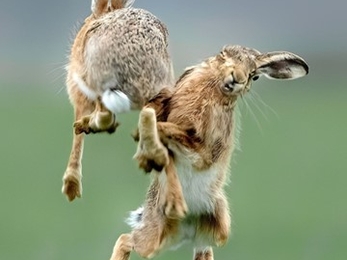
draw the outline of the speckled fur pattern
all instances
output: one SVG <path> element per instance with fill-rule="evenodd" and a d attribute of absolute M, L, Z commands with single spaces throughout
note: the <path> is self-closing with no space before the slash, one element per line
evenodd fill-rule
<path fill-rule="evenodd" d="M 127 112 L 133 109 L 141 109 L 148 100 L 162 89 L 172 87 L 174 83 L 172 64 L 168 51 L 168 34 L 166 26 L 157 18 L 148 11 L 131 7 L 133 0 L 92 0 L 92 14 L 86 18 L 82 26 L 76 36 L 72 45 L 67 71 L 66 85 L 70 100 L 74 107 L 75 115 L 73 138 L 73 143 L 67 168 L 64 174 L 62 191 L 70 201 L 82 195 L 82 186 L 81 182 L 82 174 L 81 164 L 84 138 L 84 134 L 103 132 L 113 133 L 117 127 L 116 114 Z"/>
<path fill-rule="evenodd" d="M 230 161 L 235 145 L 235 107 L 238 98 L 251 90 L 252 81 L 263 75 L 269 78 L 286 79 L 294 79 L 308 74 L 308 66 L 302 58 L 289 52 L 271 52 L 263 54 L 256 50 L 240 46 L 229 45 L 223 48 L 220 53 L 207 59 L 200 64 L 187 69 L 180 78 L 173 89 L 162 89 L 140 112 L 138 135 L 136 139 L 139 143 L 135 156 L 141 168 L 148 172 L 152 171 L 154 179 L 148 191 L 146 200 L 141 208 L 131 216 L 132 232 L 121 235 L 115 245 L 111 260 L 129 260 L 130 252 L 134 251 L 144 258 L 151 258 L 167 248 L 175 249 L 185 242 L 193 243 L 195 260 L 213 260 L 213 246 L 221 246 L 226 243 L 230 234 L 231 219 L 227 200 L 224 189 L 228 178 Z"/>

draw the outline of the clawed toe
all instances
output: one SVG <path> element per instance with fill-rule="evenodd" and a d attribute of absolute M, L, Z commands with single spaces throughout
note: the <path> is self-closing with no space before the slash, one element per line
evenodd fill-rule
<path fill-rule="evenodd" d="M 94 133 L 103 132 L 107 132 L 110 134 L 114 133 L 119 125 L 119 123 L 114 119 L 113 118 L 113 122 L 106 127 L 102 127 L 98 126 L 97 125 L 94 121 L 91 116 L 86 116 L 81 119 L 75 122 L 73 126 L 75 130 L 75 134 L 78 135 L 83 133 L 87 134 Z"/>
<path fill-rule="evenodd" d="M 114 122 L 106 131 L 110 134 L 114 133 L 119 125 L 121 124 L 115 121 Z"/>
<path fill-rule="evenodd" d="M 158 147 L 157 149 L 153 149 L 150 151 L 144 151 L 146 150 L 140 148 L 134 156 L 134 160 L 135 159 L 138 161 L 139 167 L 145 171 L 147 173 L 151 172 L 153 169 L 159 172 L 161 172 L 163 168 L 167 165 L 169 160 L 168 157 L 168 152 L 166 148 L 164 147 Z"/>
<path fill-rule="evenodd" d="M 146 158 L 148 157 L 141 156 L 137 156 L 134 158 L 136 158 L 139 164 L 139 167 L 145 171 L 147 173 L 151 172 L 153 169 L 159 172 L 161 172 L 165 165 L 161 164 L 159 164 L 154 160 Z"/>
<path fill-rule="evenodd" d="M 76 121 L 73 126 L 75 130 L 75 134 L 78 135 L 83 133 L 88 134 L 92 132 L 93 132 L 89 125 L 90 118 L 91 117 L 87 116 L 85 117 L 84 117 L 80 120 Z"/>

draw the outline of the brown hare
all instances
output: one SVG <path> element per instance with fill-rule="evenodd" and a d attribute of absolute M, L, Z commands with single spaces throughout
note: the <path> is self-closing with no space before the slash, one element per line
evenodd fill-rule
<path fill-rule="evenodd" d="M 296 55 L 285 51 L 262 53 L 254 49 L 238 46 L 225 46 L 221 53 L 206 60 L 200 64 L 187 69 L 179 79 L 173 89 L 164 89 L 149 101 L 140 114 L 138 132 L 138 149 L 135 156 L 142 168 L 148 172 L 153 169 L 154 179 L 149 189 L 145 203 L 141 208 L 131 214 L 129 222 L 133 229 L 131 233 L 121 235 L 115 244 L 111 260 L 129 260 L 130 252 L 135 251 L 143 258 L 152 258 L 162 250 L 176 248 L 184 242 L 193 242 L 195 260 L 213 260 L 212 246 L 223 246 L 228 239 L 231 223 L 228 204 L 224 191 L 224 186 L 228 177 L 228 171 L 230 160 L 235 144 L 235 107 L 238 97 L 250 91 L 252 81 L 263 75 L 271 79 L 294 79 L 308 74 L 308 66 L 303 59 Z"/>
<path fill-rule="evenodd" d="M 66 85 L 70 100 L 74 107 L 75 121 L 72 149 L 66 170 L 63 179 L 63 186 L 62 191 L 70 201 L 81 196 L 82 190 L 81 180 L 82 176 L 81 162 L 83 150 L 84 133 L 107 132 L 111 133 L 115 131 L 117 126 L 116 117 L 118 113 L 126 112 L 132 109 L 141 109 L 148 100 L 163 88 L 173 86 L 174 80 L 172 65 L 168 52 L 168 33 L 165 25 L 153 15 L 145 10 L 130 8 L 134 0 L 92 0 L 92 14 L 86 18 L 73 43 L 67 69 Z"/>

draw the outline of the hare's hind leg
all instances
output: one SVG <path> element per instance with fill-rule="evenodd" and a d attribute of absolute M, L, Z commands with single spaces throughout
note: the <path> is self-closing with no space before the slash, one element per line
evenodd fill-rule
<path fill-rule="evenodd" d="M 73 142 L 66 170 L 63 177 L 63 184 L 62 191 L 67 197 L 69 201 L 73 200 L 77 197 L 81 197 L 82 191 L 82 186 L 81 182 L 82 174 L 81 163 L 83 151 L 84 135 L 77 135 L 74 130 L 73 135 Z M 75 120 L 78 120 L 84 116 L 91 113 L 95 108 L 95 104 L 82 94 L 74 84 L 69 89 L 69 94 L 71 101 L 74 105 Z"/>
<path fill-rule="evenodd" d="M 138 229 L 134 229 L 132 233 L 128 234 L 123 234 L 120 236 L 115 244 L 112 255 L 110 260 L 129 260 L 131 251 L 133 251 L 143 258 L 150 259 L 156 256 L 165 246 L 168 241 L 168 238 L 176 235 L 178 231 L 179 220 L 169 219 L 162 215 L 154 208 L 149 217 L 142 221 L 143 227 Z"/>
<path fill-rule="evenodd" d="M 218 199 L 215 205 L 215 220 L 216 220 L 213 233 L 214 235 L 214 240 L 217 246 L 223 246 L 227 241 L 229 237 L 230 233 L 231 220 L 228 203 L 226 198 L 224 194 L 218 198 Z"/>
<path fill-rule="evenodd" d="M 115 119 L 115 115 L 111 112 L 104 106 L 99 97 L 96 102 L 95 110 L 90 115 L 86 115 L 74 122 L 75 134 L 79 134 L 83 133 L 87 134 L 107 131 L 109 133 L 114 133 L 118 125 Z"/>
<path fill-rule="evenodd" d="M 224 245 L 227 241 L 230 234 L 230 228 L 231 222 L 228 204 L 224 195 L 220 195 L 220 197 L 215 199 L 216 201 L 214 207 L 214 212 L 212 213 L 200 216 L 198 230 L 199 233 L 209 236 L 215 245 L 219 247 Z"/>
<path fill-rule="evenodd" d="M 117 240 L 113 249 L 112 255 L 110 260 L 127 260 L 130 258 L 130 254 L 133 250 L 137 253 L 144 258 L 149 259 L 155 256 L 158 252 L 160 248 L 161 243 L 160 238 L 157 233 L 155 228 L 151 230 L 146 229 L 134 231 L 136 232 L 136 237 L 134 240 L 134 233 L 126 234 L 122 234 Z M 147 232 L 150 231 L 150 233 Z"/>
<path fill-rule="evenodd" d="M 132 251 L 133 247 L 132 239 L 131 234 L 122 234 L 118 239 L 114 247 L 112 255 L 110 259 L 111 260 L 128 260 L 130 257 L 130 252 Z"/>
<path fill-rule="evenodd" d="M 200 249 L 195 249 L 194 252 L 194 260 L 212 260 L 214 259 L 213 255 L 213 251 L 211 247 L 206 247 L 208 248 Z"/>

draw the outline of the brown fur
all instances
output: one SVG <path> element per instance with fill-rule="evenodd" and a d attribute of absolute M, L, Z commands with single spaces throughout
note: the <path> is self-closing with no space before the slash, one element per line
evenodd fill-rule
<path fill-rule="evenodd" d="M 167 47 L 167 31 L 165 26 L 153 15 L 143 9 L 127 8 L 132 4 L 132 0 L 92 0 L 92 14 L 85 19 L 84 23 L 76 36 L 71 49 L 70 59 L 67 69 L 66 85 L 70 100 L 74 107 L 75 117 L 73 136 L 73 143 L 67 167 L 63 177 L 63 186 L 62 191 L 67 197 L 69 202 L 82 195 L 82 186 L 81 181 L 82 175 L 81 162 L 82 158 L 84 134 L 103 132 L 113 133 L 119 124 L 116 120 L 116 113 L 126 112 L 132 109 L 141 109 L 148 100 L 163 88 L 173 86 L 173 77 L 172 66 Z M 103 99 L 107 93 L 111 96 L 116 92 L 123 95 L 119 100 L 125 100 L 124 95 L 128 103 L 125 108 L 116 108 L 123 106 L 122 102 L 114 104 L 110 100 L 108 104 Z"/>
<path fill-rule="evenodd" d="M 227 178 L 231 155 L 235 145 L 235 130 L 234 111 L 237 98 L 250 90 L 252 78 L 262 74 L 279 78 L 293 78 L 304 76 L 308 72 L 306 63 L 298 56 L 285 52 L 263 55 L 255 50 L 239 46 L 226 46 L 221 53 L 186 71 L 177 82 L 173 90 L 163 90 L 150 101 L 140 114 L 138 136 L 139 143 L 135 157 L 139 162 L 140 167 L 149 172 L 155 164 L 157 169 L 164 169 L 160 172 L 154 171 L 154 180 L 149 190 L 141 215 L 137 217 L 131 233 L 121 235 L 114 248 L 111 260 L 129 260 L 129 253 L 133 250 L 143 257 L 150 258 L 166 248 L 179 245 L 184 239 L 194 242 L 194 260 L 213 260 L 212 246 L 221 246 L 225 244 L 230 234 L 230 217 L 228 203 L 223 189 Z"/>

